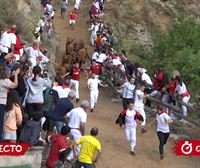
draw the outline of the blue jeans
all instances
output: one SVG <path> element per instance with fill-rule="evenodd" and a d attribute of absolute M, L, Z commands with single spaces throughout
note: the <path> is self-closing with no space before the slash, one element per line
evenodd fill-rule
<path fill-rule="evenodd" d="M 84 163 L 77 160 L 75 163 L 75 168 L 95 168 L 95 165 L 93 164 Z"/>
<path fill-rule="evenodd" d="M 54 121 L 54 125 L 56 126 L 57 133 L 59 133 L 60 135 L 62 127 L 65 126 L 65 123 L 61 121 Z"/>

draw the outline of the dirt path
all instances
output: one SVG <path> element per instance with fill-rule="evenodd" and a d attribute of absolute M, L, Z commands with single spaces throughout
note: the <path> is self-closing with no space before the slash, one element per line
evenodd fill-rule
<path fill-rule="evenodd" d="M 169 151 L 171 148 L 172 140 L 169 141 L 165 149 L 166 155 L 164 160 L 160 161 L 159 157 L 158 148 L 158 142 L 155 130 L 155 128 L 151 128 L 146 134 L 141 135 L 140 130 L 140 126 L 138 123 L 137 141 L 136 150 L 135 148 L 136 156 L 129 156 L 129 145 L 125 139 L 123 129 L 115 125 L 115 120 L 119 112 L 122 108 L 120 103 L 118 104 L 111 102 L 111 94 L 108 89 L 100 89 L 100 94 L 97 106 L 93 114 L 88 111 L 88 119 L 86 127 L 86 133 L 88 133 L 92 126 L 97 126 L 100 131 L 98 137 L 102 144 L 102 156 L 97 165 L 98 168 L 131 168 L 135 167 L 146 168 L 200 168 L 200 159 L 196 157 L 178 157 Z M 56 15 L 54 22 L 55 28 L 61 42 L 60 49 L 61 54 L 57 56 L 57 62 L 60 62 L 61 58 L 64 53 L 66 40 L 68 36 L 72 37 L 76 39 L 80 38 L 83 39 L 90 52 L 94 49 L 89 45 L 89 32 L 86 31 L 88 27 L 86 23 L 86 19 L 88 15 L 88 0 L 84 0 L 78 17 L 77 23 L 75 26 L 75 30 L 70 30 L 69 27 L 67 14 L 64 20 L 60 19 L 60 12 L 61 11 L 57 10 Z M 80 85 L 80 94 L 81 100 L 85 99 L 89 100 L 89 96 L 84 76 L 82 75 Z M 68 15 L 72 8 L 70 3 L 70 8 L 68 9 L 67 13 Z"/>

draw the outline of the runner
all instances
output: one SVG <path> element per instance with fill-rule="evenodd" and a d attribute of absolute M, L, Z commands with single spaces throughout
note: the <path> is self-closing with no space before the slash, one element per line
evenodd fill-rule
<path fill-rule="evenodd" d="M 94 112 L 93 111 L 97 103 L 99 92 L 98 87 L 99 85 L 103 87 L 108 87 L 108 86 L 106 83 L 105 85 L 101 83 L 102 82 L 98 79 L 97 79 L 95 74 L 93 73 L 91 76 L 91 77 L 87 82 L 88 87 L 90 91 L 90 105 L 91 109 L 90 112 Z"/>
<path fill-rule="evenodd" d="M 167 142 L 170 132 L 169 127 L 169 123 L 173 122 L 173 121 L 169 116 L 168 114 L 162 111 L 162 107 L 160 106 L 158 106 L 157 111 L 156 122 L 157 120 L 157 135 L 160 143 L 159 145 L 160 159 L 162 160 L 164 157 L 164 146 Z"/>

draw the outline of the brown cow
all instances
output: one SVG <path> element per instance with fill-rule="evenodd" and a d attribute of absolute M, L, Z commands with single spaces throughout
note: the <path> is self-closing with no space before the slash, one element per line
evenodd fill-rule
<path fill-rule="evenodd" d="M 85 63 L 88 57 L 89 60 L 89 55 L 87 51 L 87 48 L 83 48 L 79 50 L 78 53 L 79 60 L 80 64 L 85 64 Z"/>
<path fill-rule="evenodd" d="M 69 55 L 73 50 L 74 52 L 74 40 L 76 39 L 68 37 L 67 39 L 66 46 L 66 55 Z"/>
<path fill-rule="evenodd" d="M 74 42 L 74 51 L 77 52 L 81 49 L 84 48 L 84 41 L 81 39 L 80 39 Z"/>

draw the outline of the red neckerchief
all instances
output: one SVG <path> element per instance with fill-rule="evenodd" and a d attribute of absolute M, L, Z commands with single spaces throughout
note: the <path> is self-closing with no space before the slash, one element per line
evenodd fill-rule
<path fill-rule="evenodd" d="M 11 29 L 10 28 L 7 32 L 8 34 L 12 33 L 15 34 L 15 30 Z"/>
<path fill-rule="evenodd" d="M 166 113 L 162 111 L 158 113 L 159 116 L 164 113 Z"/>
<path fill-rule="evenodd" d="M 67 85 L 62 85 L 62 87 L 63 89 L 68 88 L 70 87 Z"/>

